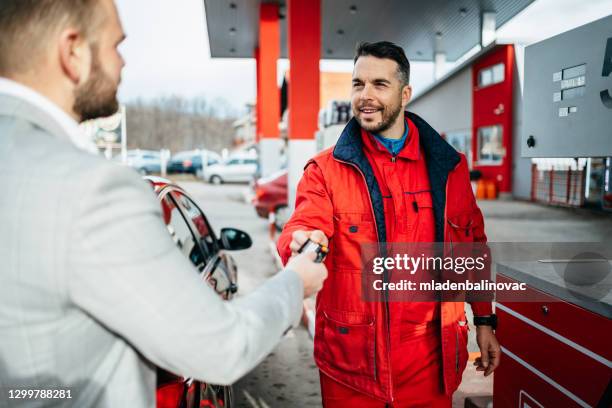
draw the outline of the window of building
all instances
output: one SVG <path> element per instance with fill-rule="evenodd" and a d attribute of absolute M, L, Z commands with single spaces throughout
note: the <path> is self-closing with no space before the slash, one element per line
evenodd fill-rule
<path fill-rule="evenodd" d="M 503 82 L 505 78 L 505 67 L 504 63 L 500 63 L 480 70 L 478 76 L 478 87 L 481 88 L 489 86 L 495 84 Z"/>
<path fill-rule="evenodd" d="M 471 170 L 472 162 L 472 141 L 471 132 L 468 130 L 464 131 L 447 132 L 446 139 L 450 145 L 454 147 L 458 152 L 463 153 L 466 157 L 468 164 Z"/>
<path fill-rule="evenodd" d="M 478 129 L 478 159 L 478 164 L 500 164 L 505 154 L 505 150 L 503 146 L 503 136 L 502 128 L 499 124 L 494 126 L 482 127 Z"/>

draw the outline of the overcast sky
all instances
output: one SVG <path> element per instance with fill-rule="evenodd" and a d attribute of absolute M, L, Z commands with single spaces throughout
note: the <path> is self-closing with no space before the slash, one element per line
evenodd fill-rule
<path fill-rule="evenodd" d="M 235 110 L 242 110 L 246 103 L 255 101 L 255 64 L 253 59 L 210 59 L 203 0 L 116 0 L 125 30 L 128 37 L 120 49 L 127 62 L 123 75 L 120 98 L 124 103 L 137 98 L 148 99 L 164 95 L 178 95 L 187 97 L 204 96 L 210 100 L 223 99 Z M 532 43 L 600 18 L 612 14 L 612 0 L 537 0 L 498 30 L 498 38 L 508 42 Z M 416 94 L 433 81 L 432 63 L 412 63 L 411 81 Z M 350 71 L 352 66 L 351 62 L 322 61 L 322 70 L 333 70 Z M 278 66 L 281 70 L 287 67 L 287 61 L 281 61 Z"/>

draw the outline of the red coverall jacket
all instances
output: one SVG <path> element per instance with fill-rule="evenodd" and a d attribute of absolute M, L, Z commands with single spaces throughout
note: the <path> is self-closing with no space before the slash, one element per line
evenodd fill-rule
<path fill-rule="evenodd" d="M 294 212 L 278 240 L 278 249 L 284 264 L 291 255 L 289 247 L 293 230 L 322 230 L 330 240 L 330 252 L 325 262 L 330 274 L 323 288 L 317 296 L 314 357 L 319 368 L 326 374 L 337 381 L 368 395 L 387 401 L 393 401 L 391 379 L 389 325 L 396 324 L 389 316 L 389 307 L 387 302 L 363 302 L 361 294 L 361 272 L 360 243 L 386 242 L 386 225 L 382 194 L 372 168 L 364 153 L 360 126 L 353 118 L 344 129 L 335 147 L 323 151 L 309 161 L 298 187 Z M 420 146 L 424 152 L 430 182 L 435 224 L 436 242 L 486 242 L 483 219 L 472 192 L 465 156 L 453 149 L 436 131 L 417 115 L 406 112 L 406 118 L 412 121 L 418 129 Z M 467 325 L 459 323 L 465 321 L 464 302 L 443 302 L 440 308 L 441 340 L 444 390 L 449 395 L 457 389 L 467 362 Z M 492 313 L 491 303 L 471 303 L 475 315 L 487 315 Z M 359 219 L 344 219 L 340 215 L 357 214 Z M 352 229 L 342 223 L 351 223 Z"/>

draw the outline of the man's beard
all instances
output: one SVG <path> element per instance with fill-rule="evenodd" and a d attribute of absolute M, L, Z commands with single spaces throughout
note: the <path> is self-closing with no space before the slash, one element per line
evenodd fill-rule
<path fill-rule="evenodd" d="M 111 116 L 119 110 L 119 104 L 117 98 L 117 87 L 102 68 L 96 47 L 92 47 L 92 66 L 90 76 L 87 82 L 80 86 L 75 91 L 75 100 L 73 108 L 74 112 L 79 116 L 82 121 Z"/>
<path fill-rule="evenodd" d="M 383 106 L 381 112 L 382 118 L 380 122 L 376 123 L 368 123 L 361 120 L 359 116 L 360 110 L 365 106 L 370 106 L 365 104 L 354 107 L 353 115 L 362 128 L 370 133 L 379 134 L 389 129 L 395 122 L 402 111 L 401 98 L 401 94 L 396 104 Z"/>

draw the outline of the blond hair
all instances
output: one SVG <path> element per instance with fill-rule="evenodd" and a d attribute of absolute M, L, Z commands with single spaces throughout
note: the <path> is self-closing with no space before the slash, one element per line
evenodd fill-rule
<path fill-rule="evenodd" d="M 0 0 L 0 75 L 6 75 L 25 72 L 31 70 L 40 62 L 40 58 L 44 55 L 50 39 L 61 30 L 71 26 L 80 31 L 84 38 L 89 38 L 97 25 L 97 15 L 103 12 L 98 0 Z"/>

